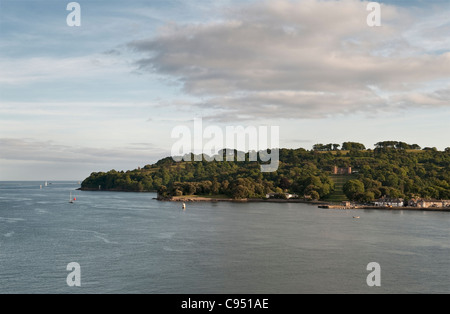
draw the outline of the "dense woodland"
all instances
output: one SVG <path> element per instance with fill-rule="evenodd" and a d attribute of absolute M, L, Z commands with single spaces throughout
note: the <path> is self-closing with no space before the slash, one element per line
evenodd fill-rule
<path fill-rule="evenodd" d="M 374 150 L 366 149 L 363 144 L 347 142 L 342 145 L 334 144 L 318 144 L 310 151 L 303 149 L 280 149 L 280 164 L 277 172 L 265 173 L 260 172 L 260 163 L 251 161 L 231 162 L 204 161 L 200 162 L 175 162 L 170 156 L 152 165 L 148 165 L 131 171 L 114 171 L 93 173 L 82 182 L 82 189 L 87 190 L 133 191 L 137 192 L 156 191 L 165 197 L 188 195 L 219 196 L 237 199 L 252 198 L 263 198 L 272 191 L 281 197 L 286 193 L 298 194 L 301 199 L 325 200 L 339 189 L 348 199 L 363 202 L 370 202 L 383 196 L 395 198 L 400 197 L 407 199 L 416 198 L 450 199 L 450 148 L 440 152 L 435 148 L 420 148 L 417 144 L 410 145 L 405 143 L 392 141 L 376 143 Z M 352 167 L 354 173 L 344 177 L 345 183 L 338 187 L 336 183 L 337 176 L 331 174 L 331 170 L 334 166 L 343 167 Z"/>

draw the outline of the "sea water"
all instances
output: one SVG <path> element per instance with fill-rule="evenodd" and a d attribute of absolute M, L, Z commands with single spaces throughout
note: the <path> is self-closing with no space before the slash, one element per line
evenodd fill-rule
<path fill-rule="evenodd" d="M 320 209 L 316 206 L 292 203 L 188 203 L 184 212 L 178 202 L 156 202 L 154 193 L 91 192 L 75 191 L 79 184 L 72 182 L 53 182 L 45 188 L 44 182 L 0 182 L 0 293 L 218 293 L 235 294 L 364 293 L 450 293 L 450 213 L 412 211 L 342 210 Z M 366 266 L 373 262 L 380 264 L 381 287 L 368 287 L 367 278 L 371 273 Z M 69 287 L 66 281 L 71 272 L 66 266 L 70 263 L 79 263 L 81 287 Z M 70 192 L 78 199 L 73 205 L 69 203 Z"/>

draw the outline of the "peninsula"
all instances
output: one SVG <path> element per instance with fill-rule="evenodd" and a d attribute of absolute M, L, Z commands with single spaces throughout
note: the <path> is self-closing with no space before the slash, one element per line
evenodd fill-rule
<path fill-rule="evenodd" d="M 363 144 L 351 142 L 340 144 L 315 144 L 312 150 L 300 149 L 279 149 L 280 161 L 278 171 L 266 173 L 260 171 L 261 162 L 250 161 L 248 152 L 244 161 L 213 161 L 209 158 L 202 158 L 203 161 L 184 161 L 176 162 L 170 157 L 164 158 L 156 163 L 129 171 L 112 171 L 93 173 L 81 183 L 81 190 L 137 192 L 158 192 L 159 200 L 176 200 L 183 199 L 215 201 L 234 200 L 261 200 L 301 202 L 309 202 L 323 204 L 350 202 L 361 204 L 372 204 L 380 199 L 401 200 L 405 204 L 412 200 L 450 200 L 450 147 L 441 152 L 435 148 L 422 148 L 415 144 L 409 144 L 402 142 L 389 141 L 376 143 L 374 149 L 367 149 Z M 238 152 L 234 150 L 235 158 Z"/>

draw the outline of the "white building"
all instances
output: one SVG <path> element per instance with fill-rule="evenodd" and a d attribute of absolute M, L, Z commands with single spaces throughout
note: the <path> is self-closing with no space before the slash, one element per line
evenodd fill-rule
<path fill-rule="evenodd" d="M 298 195 L 296 194 L 284 193 L 284 194 L 286 197 L 286 199 L 298 198 Z M 266 196 L 267 199 L 274 198 L 280 194 L 282 193 L 270 193 L 266 194 Z"/>
<path fill-rule="evenodd" d="M 404 200 L 402 199 L 397 198 L 393 199 L 389 198 L 383 198 L 375 201 L 375 206 L 380 207 L 403 207 L 404 205 Z"/>

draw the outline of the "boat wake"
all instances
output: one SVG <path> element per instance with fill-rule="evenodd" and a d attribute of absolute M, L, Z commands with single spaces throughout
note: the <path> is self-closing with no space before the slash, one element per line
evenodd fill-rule
<path fill-rule="evenodd" d="M 108 235 L 95 231 L 87 230 L 69 229 L 65 229 L 68 231 L 82 233 L 88 233 L 92 234 L 94 238 L 101 240 L 105 243 L 108 244 L 120 244 L 117 242 L 111 241 L 105 237 Z"/>
<path fill-rule="evenodd" d="M 4 237 L 8 237 L 7 238 L 11 237 L 16 233 L 12 231 L 13 232 L 11 232 L 4 234 Z"/>

